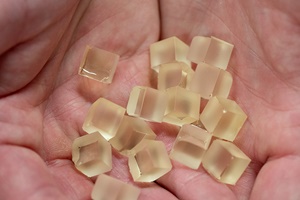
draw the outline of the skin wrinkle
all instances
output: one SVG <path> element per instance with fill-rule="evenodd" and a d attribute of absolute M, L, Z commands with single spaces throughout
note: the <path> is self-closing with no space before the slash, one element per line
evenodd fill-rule
<path fill-rule="evenodd" d="M 285 18 L 287 15 L 287 13 L 285 13 L 282 11 L 275 10 L 268 4 L 263 3 L 264 8 L 264 12 L 263 12 L 266 16 L 266 13 L 274 13 L 273 16 L 260 18 L 256 20 L 260 20 L 261 23 L 266 20 L 261 20 L 264 19 L 270 19 L 270 22 L 264 24 L 268 25 L 274 23 L 279 23 L 277 22 L 281 20 L 281 18 L 278 14 L 278 13 L 284 15 Z M 276 61 L 270 57 L 267 57 L 271 60 L 270 64 L 272 65 L 267 65 L 267 66 L 270 70 L 270 72 L 274 73 L 279 80 L 284 84 L 287 84 L 287 86 L 292 88 L 299 89 L 295 85 L 290 83 L 286 81 L 285 76 L 283 76 L 281 77 L 280 73 L 272 68 L 271 66 L 276 66 L 278 65 L 278 61 L 276 57 Z M 268 45 L 266 45 L 266 48 L 261 42 L 261 46 L 264 51 L 264 55 L 266 56 L 270 54 L 266 53 L 268 52 Z M 290 22 L 286 24 L 288 24 L 292 23 L 291 18 L 288 17 L 284 22 Z M 281 29 L 277 31 L 274 31 L 274 33 L 276 33 L 280 31 L 284 31 L 284 29 Z M 259 33 L 256 35 L 260 38 L 263 37 Z M 289 25 L 289 27 L 295 27 L 297 26 L 293 26 Z M 279 19 L 277 20 L 274 20 L 274 18 L 278 18 Z M 266 44 L 266 40 L 265 43 L 263 44 Z M 274 41 L 273 39 L 272 43 Z M 279 26 L 274 26 L 277 27 Z M 262 41 L 264 40 L 259 40 Z M 271 53 L 270 56 L 272 55 Z"/>
<path fill-rule="evenodd" d="M 298 166 L 294 164 L 299 164 L 299 155 L 297 156 L 287 156 L 282 158 L 267 162 L 261 170 L 260 173 L 263 177 L 263 179 L 259 179 L 254 186 L 253 191 L 250 197 L 250 200 L 259 198 L 264 199 L 268 198 L 273 199 L 275 198 L 282 199 L 290 197 L 289 199 L 299 199 L 300 195 L 300 194 L 294 191 L 289 191 L 289 187 L 290 188 L 298 187 L 298 184 L 294 182 L 290 182 L 294 184 L 290 184 L 287 188 L 284 183 L 284 178 L 291 179 L 291 172 L 295 172 L 299 175 L 300 173 L 299 168 Z M 286 165 L 287 161 L 292 161 L 291 163 L 293 164 L 290 169 L 285 172 L 286 173 L 280 173 L 283 171 L 279 171 L 280 167 Z M 258 189 L 264 182 L 268 184 L 270 186 L 268 190 L 263 190 L 258 193 L 257 191 Z M 270 174 L 270 168 L 275 170 L 271 170 L 271 171 L 280 176 L 280 179 L 276 179 L 272 174 Z M 279 187 L 283 189 L 283 191 L 277 190 L 276 189 L 276 185 L 280 185 Z M 292 198 L 292 194 L 294 194 L 294 198 Z"/>
<path fill-rule="evenodd" d="M 22 62 L 24 63 L 26 68 L 24 69 L 27 74 L 27 79 L 25 83 L 20 83 L 16 85 L 13 86 L 14 88 L 8 84 L 9 88 L 5 89 L 1 88 L 3 90 L 2 93 L 8 93 L 9 91 L 12 92 L 12 90 L 18 90 L 25 87 L 29 83 L 36 77 L 43 68 L 44 64 L 45 64 L 52 53 L 51 51 L 47 50 L 47 54 L 42 56 L 44 56 L 44 58 L 39 57 L 37 58 L 42 60 L 38 61 L 33 61 L 36 63 L 30 63 L 29 59 L 32 57 L 28 57 L 28 52 L 33 51 L 35 51 L 36 46 L 30 44 L 35 43 L 38 42 L 34 40 L 36 40 L 40 43 L 39 45 L 40 51 L 44 51 L 45 45 L 45 36 L 49 36 L 50 35 L 46 32 L 42 32 L 46 34 L 41 34 L 41 37 L 37 37 L 32 39 L 21 45 L 17 45 L 18 49 L 17 51 L 15 47 L 13 51 L 19 53 L 19 55 L 15 55 L 10 52 L 6 53 L 7 56 L 11 55 L 17 56 L 26 59 Z M 6 64 L 12 66 L 16 65 L 14 63 L 19 61 L 14 61 L 13 57 L 2 57 L 2 67 Z M 34 69 L 34 73 L 30 73 L 30 76 L 27 71 L 32 64 L 37 67 L 31 69 Z M 12 71 L 8 71 L 8 74 L 2 75 L 2 78 L 7 79 L 8 79 L 7 76 L 15 76 L 10 72 Z M 25 50 L 25 46 L 31 45 L 33 49 L 29 49 Z M 56 28 L 57 24 L 53 22 L 53 27 L 48 27 L 51 29 Z M 10 60 L 8 59 L 12 60 L 13 58 L 13 62 L 4 62 Z M 57 38 L 57 44 L 58 42 L 60 38 Z M 58 25 L 61 25 L 61 22 L 59 22 Z M 63 36 L 62 32 L 60 35 Z M 22 57 L 22 54 L 26 54 L 24 55 Z M 53 42 L 50 44 L 53 45 Z M 6 84 L 3 85 L 6 86 Z M 49 40 L 48 43 L 50 42 Z"/>
<path fill-rule="evenodd" d="M 45 7 L 46 3 L 33 3 L 33 1 L 21 1 L 17 2 L 15 1 L 9 2 L 8 0 L 9 4 L 16 2 L 14 6 L 9 7 L 3 10 L 9 13 L 4 15 L 12 17 L 11 13 L 14 13 L 16 17 L 8 24 L 16 24 L 16 26 L 17 30 L 12 31 L 6 36 L 14 38 L 13 43 L 9 45 L 0 45 L 6 49 L 0 50 L 1 54 L 2 54 L 9 49 L 15 45 L 24 43 L 26 41 L 30 40 L 45 30 L 50 26 L 59 21 L 63 18 L 65 13 L 68 13 L 68 9 L 58 13 L 61 13 L 61 15 L 57 15 L 57 18 L 50 22 L 48 15 L 41 17 L 42 16 L 36 17 L 36 12 L 39 15 L 44 12 L 39 12 L 40 9 L 36 9 L 35 6 L 39 6 L 43 4 Z M 37 21 L 42 22 L 42 25 L 37 27 L 32 28 L 32 23 L 35 23 Z M 3 26 L 6 28 L 1 27 L 4 30 L 11 30 L 7 26 L 7 22 L 2 24 L 0 23 L 0 27 Z M 58 1 L 57 6 L 59 6 L 62 1 Z M 74 8 L 70 7 L 70 11 Z M 6 17 L 0 17 L 4 19 Z M 24 34 L 18 34 L 22 32 Z M 60 10 L 59 8 L 55 11 Z M 4 41 L 9 41 L 8 39 Z M 29 6 L 31 3 L 31 7 Z M 15 11 L 11 11 L 11 9 Z"/>

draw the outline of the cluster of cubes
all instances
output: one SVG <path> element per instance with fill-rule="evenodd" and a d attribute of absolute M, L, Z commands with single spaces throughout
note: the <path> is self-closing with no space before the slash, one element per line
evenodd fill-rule
<path fill-rule="evenodd" d="M 247 116 L 235 101 L 228 99 L 229 94 L 232 83 L 232 75 L 226 70 L 234 46 L 214 37 L 195 36 L 189 46 L 176 37 L 171 37 L 152 44 L 150 48 L 150 55 L 151 67 L 157 74 L 157 88 L 138 86 L 132 88 L 126 109 L 104 98 L 98 99 L 90 108 L 83 124 L 83 128 L 88 134 L 78 138 L 73 143 L 72 155 L 76 168 L 89 177 L 95 176 L 110 171 L 112 166 L 111 146 L 128 158 L 129 169 L 134 181 L 143 182 L 149 182 L 154 181 L 168 172 L 172 169 L 171 159 L 193 169 L 198 169 L 201 163 L 206 171 L 219 181 L 228 184 L 235 184 L 251 161 L 237 146 L 232 143 L 246 120 Z M 119 56 L 96 48 L 88 47 L 79 71 L 81 75 L 107 83 L 111 82 L 114 74 Z M 169 155 L 162 141 L 155 140 L 156 135 L 147 122 L 168 123 L 181 128 Z M 132 195 L 132 199 L 137 199 L 139 191 L 133 186 L 124 184 L 127 191 L 126 195 Z M 200 110 L 201 99 L 208 102 L 202 111 Z M 195 70 L 191 67 L 193 62 L 198 65 Z M 102 174 L 101 179 L 111 179 Z M 115 185 L 122 184 L 115 180 Z"/>

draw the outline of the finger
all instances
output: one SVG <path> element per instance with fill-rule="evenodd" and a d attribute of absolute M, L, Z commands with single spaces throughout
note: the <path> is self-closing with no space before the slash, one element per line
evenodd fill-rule
<path fill-rule="evenodd" d="M 202 169 L 199 171 L 192 170 L 178 163 L 173 162 L 173 169 L 167 174 L 161 178 L 157 180 L 158 183 L 168 189 L 180 199 L 198 200 L 201 199 L 235 199 L 235 196 L 231 190 L 227 187 L 222 184 L 215 181 Z"/>
<path fill-rule="evenodd" d="M 55 180 L 48 171 L 47 167 L 37 154 L 30 150 L 22 147 L 13 146 L 9 145 L 0 145 L 0 152 L 2 159 L 0 167 L 0 182 L 3 183 L 0 188 L 0 199 L 37 199 L 66 199 L 67 195 L 63 191 L 58 188 Z"/>
<path fill-rule="evenodd" d="M 287 156 L 273 160 L 268 161 L 263 167 L 258 175 L 251 194 L 251 199 L 300 199 L 299 183 L 300 171 L 300 159 L 299 155 L 295 156 Z"/>

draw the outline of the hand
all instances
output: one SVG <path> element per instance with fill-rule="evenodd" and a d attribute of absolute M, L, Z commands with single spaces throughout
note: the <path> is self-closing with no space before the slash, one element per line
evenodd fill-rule
<path fill-rule="evenodd" d="M 76 170 L 71 160 L 71 144 L 74 139 L 84 134 L 81 127 L 89 106 L 101 96 L 125 107 L 131 88 L 135 85 L 152 86 L 153 78 L 149 65 L 149 45 L 161 39 L 175 35 L 189 44 L 192 38 L 197 35 L 215 36 L 234 44 L 235 48 L 227 71 L 232 73 L 234 81 L 229 99 L 234 99 L 249 116 L 235 143 L 253 160 L 235 187 L 224 185 L 213 180 L 201 167 L 197 170 L 191 170 L 175 162 L 172 171 L 153 183 L 138 185 L 143 188 L 140 199 L 244 199 L 300 199 L 299 185 L 300 165 L 299 105 L 300 100 L 299 57 L 299 12 L 300 4 L 296 1 L 208 1 L 164 0 L 159 2 L 153 1 L 111 1 L 107 0 L 97 1 L 25 1 L 8 1 L 1 2 L 0 31 L 0 70 L 0 109 L 0 153 L 2 160 L 0 167 L 0 199 L 89 199 L 94 182 Z M 78 68 L 84 49 L 89 44 L 122 55 L 112 84 L 107 85 L 88 80 L 77 75 Z M 113 169 L 109 174 L 125 181 L 131 180 L 126 159 L 115 153 L 113 161 Z M 163 125 L 155 130 L 159 139 L 164 141 L 169 148 L 175 137 L 174 129 L 169 126 Z"/>

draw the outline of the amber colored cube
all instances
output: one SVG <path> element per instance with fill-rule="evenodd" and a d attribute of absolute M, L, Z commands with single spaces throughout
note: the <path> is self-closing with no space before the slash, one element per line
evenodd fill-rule
<path fill-rule="evenodd" d="M 230 73 L 224 70 L 220 69 L 216 67 L 213 67 L 205 63 L 201 62 L 197 66 L 196 70 L 189 85 L 189 89 L 194 92 L 199 93 L 202 98 L 207 99 L 211 98 L 213 96 L 220 96 L 226 98 L 228 97 L 232 84 L 232 77 Z"/>
<path fill-rule="evenodd" d="M 83 130 L 84 130 L 89 133 L 95 132 L 97 131 L 107 140 L 108 140 L 115 136 L 116 133 L 121 123 L 124 116 L 126 109 L 104 98 L 99 98 L 98 100 L 93 103 L 89 110 L 84 122 L 83 126 Z"/>
<path fill-rule="evenodd" d="M 119 55 L 94 47 L 87 46 L 79 69 L 79 75 L 81 75 L 101 82 L 106 83 L 111 83 L 120 57 Z"/>
<path fill-rule="evenodd" d="M 98 133 L 96 132 L 94 133 L 88 134 L 75 139 L 72 145 L 72 160 L 74 163 L 76 168 L 88 177 L 92 177 L 109 171 L 112 169 L 112 153 L 110 144 Z"/>
<path fill-rule="evenodd" d="M 213 135 L 219 138 L 231 141 L 235 139 L 239 131 L 243 125 L 247 118 L 246 114 L 244 112 L 236 102 L 232 100 L 227 99 L 220 97 L 212 97 L 208 102 L 200 116 L 201 121 L 205 127 L 209 132 L 213 133 Z"/>
<path fill-rule="evenodd" d="M 168 63 L 177 62 L 181 62 L 186 63 L 190 67 L 191 63 L 187 58 L 187 54 L 189 50 L 189 46 L 182 41 L 176 37 L 171 37 L 157 42 L 150 45 L 150 56 L 151 68 L 158 72 L 159 68 L 160 65 Z"/>
<path fill-rule="evenodd" d="M 197 63 L 204 62 L 212 66 L 217 67 L 224 70 L 227 68 L 232 52 L 234 46 L 231 44 L 215 37 L 209 37 L 198 36 L 194 37 L 191 43 L 187 58 L 193 62 Z"/>
<path fill-rule="evenodd" d="M 141 119 L 133 117 L 128 116 L 124 116 L 124 117 L 120 126 L 115 136 L 110 140 L 109 141 L 112 146 L 121 153 L 128 156 L 130 153 L 130 151 L 134 150 L 134 147 L 144 139 L 155 139 L 156 135 L 145 121 Z"/>
<path fill-rule="evenodd" d="M 181 126 L 185 124 L 193 123 L 199 119 L 200 105 L 200 95 L 178 86 L 167 89 L 168 99 L 168 103 L 164 118 L 163 119 L 164 122 Z"/>
<path fill-rule="evenodd" d="M 165 147 L 164 143 L 160 141 L 144 139 L 136 147 L 134 153 L 130 155 L 128 161 L 130 172 L 134 180 L 138 182 L 150 182 L 154 181 L 167 173 L 171 170 L 172 166 Z"/>
<path fill-rule="evenodd" d="M 138 117 L 148 121 L 157 122 L 162 122 L 165 110 L 166 110 L 167 102 L 167 95 L 164 91 L 160 91 L 152 88 L 140 86 L 135 86 L 131 91 L 127 106 L 127 111 L 128 115 Z"/>
<path fill-rule="evenodd" d="M 241 176 L 251 161 L 251 159 L 240 150 L 237 146 L 230 142 L 217 139 L 213 141 L 213 142 L 205 154 L 202 162 L 203 166 L 208 173 L 221 182 L 228 184 L 235 185 L 238 180 Z"/>
<path fill-rule="evenodd" d="M 195 36 L 192 40 L 191 44 L 190 45 L 187 57 L 189 60 L 197 64 L 205 61 L 205 58 L 211 42 L 211 38 L 209 37 L 199 36 Z"/>
<path fill-rule="evenodd" d="M 184 63 L 180 62 L 177 62 L 173 63 L 169 63 L 160 65 L 159 69 L 158 78 L 158 90 L 166 90 L 166 89 L 171 87 L 180 86 L 184 88 L 186 88 L 189 84 L 194 73 L 194 72 L 189 66 Z"/>
<path fill-rule="evenodd" d="M 182 126 L 178 134 L 171 151 L 170 154 L 170 158 L 187 166 L 193 169 L 198 169 L 201 163 L 203 156 L 209 145 L 211 140 L 212 134 L 208 133 L 206 130 L 202 129 L 201 128 L 190 124 L 187 124 Z"/>
<path fill-rule="evenodd" d="M 104 174 L 102 174 L 98 176 L 94 186 L 92 192 L 91 196 L 93 200 L 137 200 L 141 191 L 141 189 L 127 183 L 121 181 L 117 179 Z"/>

